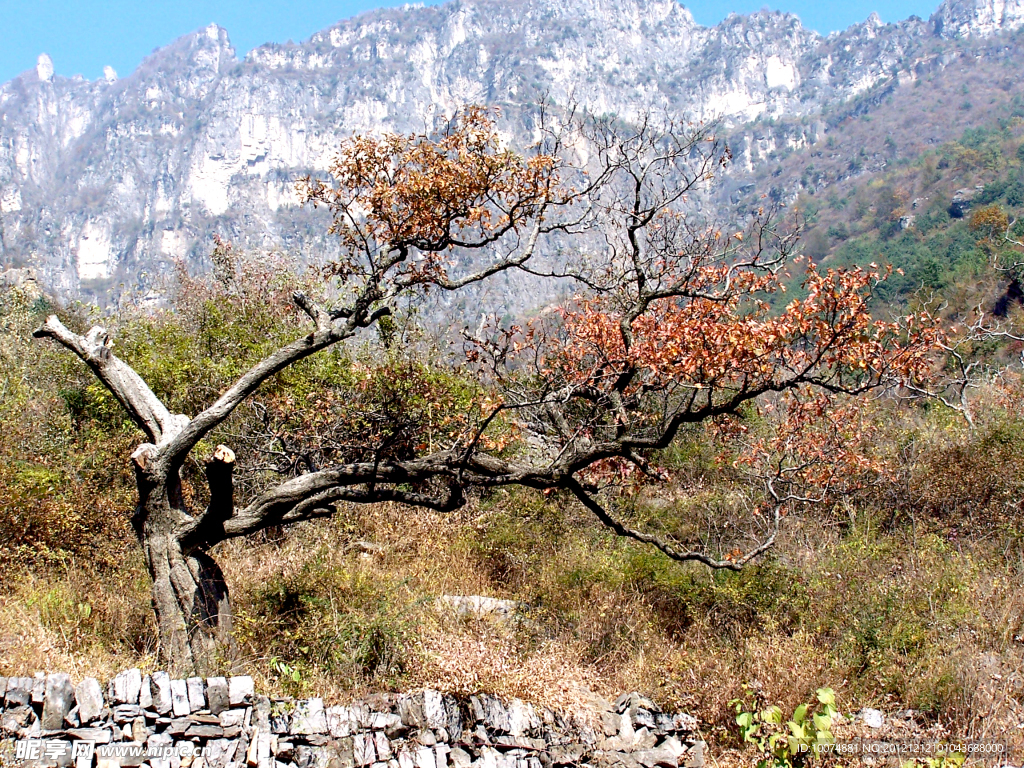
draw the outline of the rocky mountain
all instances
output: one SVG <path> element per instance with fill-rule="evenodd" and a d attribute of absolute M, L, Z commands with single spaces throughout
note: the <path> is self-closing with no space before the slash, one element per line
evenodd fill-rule
<path fill-rule="evenodd" d="M 381 10 L 338 23 L 300 44 L 264 45 L 238 60 L 225 30 L 213 25 L 158 50 L 123 80 L 110 69 L 100 81 L 56 77 L 49 57 L 40 56 L 37 66 L 0 87 L 0 271 L 33 268 L 45 286 L 63 296 L 104 302 L 153 286 L 178 258 L 202 267 L 215 233 L 255 251 L 285 250 L 306 258 L 331 251 L 320 214 L 296 204 L 295 179 L 325 169 L 341 138 L 363 131 L 427 131 L 467 102 L 503 105 L 503 128 L 516 142 L 530 140 L 530 108 L 543 94 L 562 104 L 570 98 L 599 113 L 614 112 L 628 120 L 646 109 L 666 110 L 694 120 L 721 118 L 736 160 L 712 198 L 724 210 L 739 204 L 767 179 L 779 196 L 791 199 L 809 184 L 791 172 L 772 182 L 782 154 L 814 148 L 857 116 L 914 95 L 923 78 L 942 89 L 945 76 L 981 61 L 1015 59 L 1023 46 L 1015 30 L 1024 24 L 1024 0 L 946 0 L 932 17 L 884 25 L 876 15 L 828 38 L 806 29 L 792 15 L 770 12 L 731 16 L 715 27 L 701 27 L 676 0 L 455 0 L 444 5 Z M 935 126 L 936 140 L 957 128 L 959 116 Z M 508 286 L 493 294 L 492 309 L 510 302 Z"/>

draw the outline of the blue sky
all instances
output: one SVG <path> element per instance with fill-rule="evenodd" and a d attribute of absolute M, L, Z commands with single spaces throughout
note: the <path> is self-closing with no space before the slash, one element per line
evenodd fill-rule
<path fill-rule="evenodd" d="M 0 0 L 0 17 L 3 21 L 3 31 L 0 35 L 0 83 L 34 66 L 38 54 L 45 51 L 53 58 L 56 73 L 66 76 L 80 74 L 92 80 L 100 76 L 105 65 L 113 66 L 121 76 L 129 74 L 152 49 L 166 45 L 179 36 L 214 22 L 226 28 L 239 55 L 265 42 L 298 41 L 335 22 L 385 4 L 401 5 L 383 0 L 303 0 L 106 0 Z M 854 0 L 776 0 L 767 6 L 798 14 L 807 26 L 824 33 L 843 28 L 876 10 L 885 21 L 896 21 L 914 14 L 927 18 L 938 4 L 938 0 Z M 697 21 L 708 26 L 716 23 L 731 12 L 747 13 L 765 6 L 765 0 L 694 0 L 687 4 Z"/>

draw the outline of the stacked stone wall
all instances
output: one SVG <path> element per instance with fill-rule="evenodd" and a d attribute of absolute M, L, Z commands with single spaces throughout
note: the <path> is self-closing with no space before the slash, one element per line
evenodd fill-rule
<path fill-rule="evenodd" d="M 703 765 L 703 748 L 693 716 L 662 712 L 652 701 L 638 694 L 626 694 L 586 714 L 569 716 L 514 699 L 508 702 L 484 693 L 459 699 L 430 689 L 406 694 L 378 694 L 345 706 L 325 706 L 321 698 L 285 699 L 257 695 L 251 676 L 173 679 L 165 672 L 146 674 L 131 668 L 104 685 L 90 677 L 74 685 L 70 675 L 0 678 L 0 765 L 105 768 L 136 766 L 157 768 L 560 768 L 567 765 L 600 768 L 696 768 Z"/>

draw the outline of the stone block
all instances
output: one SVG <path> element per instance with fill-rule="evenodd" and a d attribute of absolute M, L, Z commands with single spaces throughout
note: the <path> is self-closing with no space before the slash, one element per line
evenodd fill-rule
<path fill-rule="evenodd" d="M 633 741 L 631 747 L 634 750 L 650 750 L 654 748 L 657 742 L 657 738 L 655 734 L 649 731 L 646 727 L 643 727 L 634 732 Z"/>
<path fill-rule="evenodd" d="M 415 768 L 436 768 L 437 763 L 434 750 L 425 746 L 421 746 L 415 750 L 414 757 Z"/>
<path fill-rule="evenodd" d="M 551 745 L 549 753 L 552 763 L 556 765 L 575 765 L 580 764 L 584 756 L 588 751 L 585 745 L 580 743 L 568 743 L 570 744 Z"/>
<path fill-rule="evenodd" d="M 686 746 L 685 748 L 677 738 L 669 736 L 657 748 L 671 751 L 677 758 L 686 753 Z"/>
<path fill-rule="evenodd" d="M 189 715 L 191 710 L 188 697 L 188 691 L 186 681 L 182 679 L 175 679 L 170 681 L 171 705 L 171 711 L 175 717 L 185 717 Z"/>
<path fill-rule="evenodd" d="M 176 737 L 180 737 L 184 735 L 194 723 L 190 718 L 185 717 L 173 718 L 171 722 L 166 728 L 164 732 Z"/>
<path fill-rule="evenodd" d="M 286 741 L 279 741 L 273 751 L 275 758 L 280 761 L 286 762 L 290 762 L 294 756 L 294 751 L 295 747 L 294 743 Z"/>
<path fill-rule="evenodd" d="M 371 734 L 358 734 L 353 737 L 353 756 L 356 766 L 369 766 L 376 761 L 376 753 L 373 738 Z M 428 768 L 434 768 L 432 765 Z"/>
<path fill-rule="evenodd" d="M 671 714 L 659 713 L 655 715 L 655 732 L 660 735 L 664 735 L 674 730 L 673 719 Z"/>
<path fill-rule="evenodd" d="M 313 698 L 306 701 L 299 702 L 292 714 L 289 734 L 324 734 L 328 732 L 328 722 L 321 698 Z"/>
<path fill-rule="evenodd" d="M 235 744 L 227 739 L 220 738 L 207 742 L 206 746 L 207 753 L 204 759 L 204 764 L 205 768 L 225 768 L 233 756 L 235 749 Z M 268 744 L 267 756 L 269 757 L 269 746 Z"/>
<path fill-rule="evenodd" d="M 514 697 L 507 708 L 508 733 L 515 737 L 536 735 L 541 730 L 543 723 L 534 707 Z"/>
<path fill-rule="evenodd" d="M 698 722 L 696 718 L 691 715 L 683 713 L 678 713 L 673 716 L 673 724 L 675 732 L 690 733 L 696 732 L 698 728 Z"/>
<path fill-rule="evenodd" d="M 118 673 L 110 682 L 108 688 L 108 694 L 111 705 L 124 704 L 138 704 L 139 697 L 142 686 L 142 675 L 138 667 Z"/>
<path fill-rule="evenodd" d="M 313 768 L 355 768 L 354 757 L 351 748 L 347 748 L 343 745 L 330 745 L 323 747 L 318 747 L 313 750 Z"/>
<path fill-rule="evenodd" d="M 353 724 L 353 730 L 360 729 L 367 729 L 371 727 L 371 718 L 372 714 L 366 704 L 362 702 L 354 702 L 350 708 L 351 717 Z"/>
<path fill-rule="evenodd" d="M 38 719 L 34 710 L 30 705 L 25 704 L 6 709 L 0 717 L 0 729 L 8 733 L 15 734 L 22 738 L 29 738 L 30 731 L 40 731 Z"/>
<path fill-rule="evenodd" d="M 192 724 L 185 733 L 185 737 L 191 739 L 195 738 L 204 739 L 219 739 L 225 736 L 224 729 L 219 726 L 214 725 Z"/>
<path fill-rule="evenodd" d="M 96 727 L 92 728 L 84 728 L 70 729 L 66 731 L 66 735 L 73 740 L 91 741 L 97 744 L 105 744 L 111 742 L 111 731 L 107 728 Z"/>
<path fill-rule="evenodd" d="M 631 718 L 635 729 L 641 727 L 653 730 L 657 727 L 654 713 L 644 708 L 639 708 L 631 712 Z"/>
<path fill-rule="evenodd" d="M 269 729 L 271 733 L 280 735 L 289 733 L 290 718 L 289 708 L 280 703 L 275 703 L 271 708 L 269 715 Z"/>
<path fill-rule="evenodd" d="M 43 711 L 41 721 L 42 730 L 58 730 L 64 728 L 64 718 L 71 711 L 74 700 L 74 689 L 69 675 L 61 673 L 47 675 L 44 681 Z"/>
<path fill-rule="evenodd" d="M 220 713 L 218 717 L 218 722 L 223 728 L 242 726 L 245 718 L 246 710 L 240 709 L 235 709 L 231 710 L 225 710 Z"/>
<path fill-rule="evenodd" d="M 207 680 L 207 685 L 206 694 L 208 706 L 211 714 L 217 715 L 229 708 L 230 704 L 229 686 L 227 680 L 222 677 L 214 677 Z"/>
<path fill-rule="evenodd" d="M 186 683 L 187 691 L 187 696 L 191 712 L 197 712 L 202 709 L 206 708 L 205 687 L 203 678 L 199 677 L 192 677 L 187 679 Z"/>
<path fill-rule="evenodd" d="M 115 723 L 120 724 L 130 723 L 135 718 L 141 716 L 141 708 L 137 705 L 127 704 L 129 705 L 118 705 L 113 708 L 112 715 Z"/>
<path fill-rule="evenodd" d="M 403 724 L 400 716 L 392 713 L 380 713 L 376 712 L 371 714 L 370 719 L 370 728 L 374 730 L 389 730 Z"/>
<path fill-rule="evenodd" d="M 429 729 L 425 729 L 414 733 L 414 737 L 421 745 L 433 747 L 437 743 L 437 739 L 433 731 Z"/>
<path fill-rule="evenodd" d="M 153 707 L 152 686 L 151 676 L 147 675 L 143 678 L 140 688 L 139 699 L 138 704 L 141 709 L 150 709 Z"/>
<path fill-rule="evenodd" d="M 146 719 L 141 716 L 134 718 L 131 724 L 129 735 L 132 740 L 136 742 L 142 743 L 146 742 L 151 734 L 150 730 L 146 723 Z"/>
<path fill-rule="evenodd" d="M 509 733 L 510 727 L 507 710 L 503 703 L 496 697 L 485 694 L 471 697 L 471 705 L 476 721 L 485 725 L 488 729 L 497 733 Z"/>
<path fill-rule="evenodd" d="M 387 736 L 382 731 L 375 731 L 372 736 L 374 743 L 378 761 L 386 761 L 391 759 L 393 754 L 390 742 Z"/>
<path fill-rule="evenodd" d="M 678 756 L 670 750 L 661 748 L 663 749 L 649 749 L 639 750 L 633 753 L 633 758 L 646 768 L 677 768 L 678 764 Z"/>
<path fill-rule="evenodd" d="M 80 723 L 85 724 L 95 721 L 100 716 L 104 708 L 104 700 L 100 684 L 95 678 L 87 677 L 75 688 L 75 696 L 78 706 Z"/>
<path fill-rule="evenodd" d="M 172 711 L 172 700 L 171 679 L 167 672 L 159 671 L 150 676 L 150 683 L 149 688 L 152 701 L 152 708 L 161 715 L 165 715 Z"/>
<path fill-rule="evenodd" d="M 328 731 L 333 738 L 342 738 L 351 735 L 352 729 L 351 715 L 348 707 L 338 706 L 334 706 L 326 709 L 326 716 Z"/>
<path fill-rule="evenodd" d="M 252 676 L 235 676 L 230 678 L 229 683 L 229 702 L 231 706 L 239 706 L 248 703 L 252 698 L 254 694 L 254 684 Z"/>
<path fill-rule="evenodd" d="M 32 694 L 34 682 L 32 678 L 22 677 L 8 678 L 5 700 L 7 709 L 30 704 L 32 701 Z"/>
<path fill-rule="evenodd" d="M 621 716 L 616 712 L 601 712 L 602 729 L 606 737 L 612 737 L 617 735 L 621 722 Z"/>

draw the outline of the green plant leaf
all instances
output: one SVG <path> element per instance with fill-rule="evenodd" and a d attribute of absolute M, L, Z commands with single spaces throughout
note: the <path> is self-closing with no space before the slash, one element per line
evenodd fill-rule
<path fill-rule="evenodd" d="M 802 741 L 799 737 L 790 736 L 788 739 L 788 744 L 790 755 L 798 755 Z"/>
<path fill-rule="evenodd" d="M 783 714 L 781 708 L 773 705 L 766 708 L 761 714 L 761 718 L 763 722 L 779 725 L 783 722 Z"/>
<path fill-rule="evenodd" d="M 829 706 L 835 706 L 835 698 L 834 691 L 830 688 L 825 687 L 817 689 L 817 698 L 820 703 Z"/>
<path fill-rule="evenodd" d="M 792 720 L 797 723 L 803 723 L 806 718 L 808 706 L 807 704 L 802 704 L 796 708 L 793 715 Z"/>

